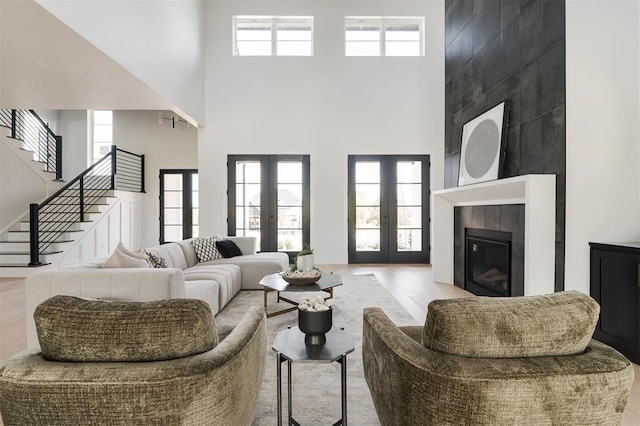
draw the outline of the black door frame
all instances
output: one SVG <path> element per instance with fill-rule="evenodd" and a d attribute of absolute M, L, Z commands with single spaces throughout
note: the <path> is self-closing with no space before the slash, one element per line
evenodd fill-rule
<path fill-rule="evenodd" d="M 278 251 L 277 214 L 278 207 L 277 200 L 277 186 L 278 182 L 277 171 L 277 163 L 281 161 L 302 161 L 302 239 L 303 247 L 310 244 L 310 155 L 302 155 L 290 154 L 288 155 L 229 155 L 227 163 L 228 177 L 227 203 L 228 209 L 227 216 L 228 235 L 235 236 L 236 228 L 235 202 L 236 196 L 235 165 L 237 161 L 255 161 L 261 164 L 261 193 L 260 200 L 261 206 L 267 206 L 260 209 L 261 251 Z M 289 255 L 290 261 L 297 255 L 298 251 L 282 251 Z"/>
<path fill-rule="evenodd" d="M 182 195 L 182 232 L 183 240 L 192 237 L 193 218 L 192 215 L 193 208 L 192 185 L 192 175 L 198 173 L 198 169 L 159 169 L 159 176 L 160 183 L 159 188 L 159 209 L 160 215 L 159 217 L 160 225 L 159 244 L 165 244 L 164 215 L 164 176 L 168 174 L 180 174 L 183 176 Z"/>
<path fill-rule="evenodd" d="M 430 263 L 430 155 L 348 155 L 348 263 Z M 395 236 L 397 231 L 397 209 L 396 164 L 402 161 L 422 161 L 422 178 L 422 252 L 399 252 L 397 246 L 397 240 Z M 381 193 L 380 206 L 380 250 L 369 252 L 356 252 L 355 229 L 355 164 L 359 161 L 375 161 L 380 162 L 381 171 L 380 188 Z"/>

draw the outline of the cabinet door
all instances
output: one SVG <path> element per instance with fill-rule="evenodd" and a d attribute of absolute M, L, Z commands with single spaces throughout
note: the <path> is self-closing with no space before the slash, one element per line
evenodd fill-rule
<path fill-rule="evenodd" d="M 614 347 L 635 362 L 640 360 L 640 312 L 639 308 L 640 300 L 639 277 L 640 256 L 638 255 L 597 249 L 591 249 L 591 295 L 600 305 L 601 311 L 594 338 Z"/>

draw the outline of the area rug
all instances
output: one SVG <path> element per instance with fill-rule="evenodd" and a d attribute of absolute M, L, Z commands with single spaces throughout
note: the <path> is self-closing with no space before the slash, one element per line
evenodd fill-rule
<path fill-rule="evenodd" d="M 380 283 L 373 274 L 343 276 L 343 285 L 334 289 L 335 303 L 333 317 L 333 327 L 343 327 L 353 338 L 355 350 L 347 356 L 348 422 L 353 425 L 375 426 L 379 423 L 367 385 L 364 378 L 361 349 L 363 308 L 372 306 L 381 307 L 391 320 L 400 325 L 415 325 L 416 321 L 409 315 Z M 341 417 L 340 364 L 335 362 L 331 364 L 307 363 L 293 363 L 292 368 L 292 385 L 293 417 L 303 425 L 332 425 Z M 289 326 L 297 326 L 297 311 L 268 318 L 265 377 L 261 389 L 253 426 L 277 425 L 277 400 L 276 393 L 277 373 L 276 356 L 271 347 L 277 333 Z M 237 324 L 249 306 L 263 305 L 263 291 L 241 291 L 216 317 L 216 323 L 228 325 Z M 286 363 L 283 363 L 283 423 L 286 424 L 287 402 Z M 275 306 L 276 293 L 269 294 L 269 311 L 290 306 L 284 303 Z M 296 300 L 316 293 L 286 293 L 286 296 Z"/>

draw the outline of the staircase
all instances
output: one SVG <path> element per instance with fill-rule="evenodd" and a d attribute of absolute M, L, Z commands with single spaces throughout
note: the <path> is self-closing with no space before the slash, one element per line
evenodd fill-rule
<path fill-rule="evenodd" d="M 30 219 L 28 214 L 9 229 L 0 239 L 0 268 L 17 268 L 45 266 L 52 264 L 57 264 L 56 260 L 77 241 L 82 238 L 84 232 L 89 229 L 94 222 L 98 220 L 117 199 L 113 191 L 107 191 L 104 195 L 91 200 L 91 207 L 85 207 L 83 220 L 80 220 L 77 210 L 79 205 L 79 195 L 67 190 L 65 195 L 60 196 L 55 203 L 48 204 L 47 209 L 39 214 L 39 229 L 45 229 L 46 233 L 39 242 L 39 259 L 37 264 L 31 264 L 31 242 Z"/>
<path fill-rule="evenodd" d="M 144 156 L 125 151 L 112 146 L 111 152 L 68 183 L 61 182 L 61 158 L 60 153 L 62 138 L 53 134 L 38 117 L 35 122 L 40 128 L 34 125 L 32 114 L 37 116 L 34 111 L 14 110 L 0 110 L 0 136 L 8 131 L 7 147 L 17 155 L 37 173 L 46 175 L 47 193 L 55 193 L 40 203 L 33 203 L 25 207 L 26 213 L 12 225 L 0 233 L 0 276 L 27 276 L 37 267 L 57 266 L 66 251 L 77 247 L 87 232 L 94 227 L 119 201 L 116 190 L 144 193 Z M 21 121 L 25 116 L 29 121 L 27 125 Z M 29 143 L 18 136 L 30 139 Z"/>

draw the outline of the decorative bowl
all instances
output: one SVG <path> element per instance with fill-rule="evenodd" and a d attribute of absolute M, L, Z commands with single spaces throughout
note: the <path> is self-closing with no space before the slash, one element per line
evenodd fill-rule
<path fill-rule="evenodd" d="M 332 307 L 325 311 L 311 311 L 311 312 L 300 309 L 298 311 L 299 328 L 305 335 L 305 343 L 308 345 L 320 345 L 326 343 L 326 338 L 325 334 L 332 328 Z"/>
<path fill-rule="evenodd" d="M 316 282 L 321 278 L 322 274 L 318 269 L 313 271 L 308 271 L 304 273 L 292 272 L 287 272 L 282 275 L 282 278 L 288 283 L 294 285 L 307 285 L 312 284 Z M 312 273 L 314 275 L 308 275 Z"/>

